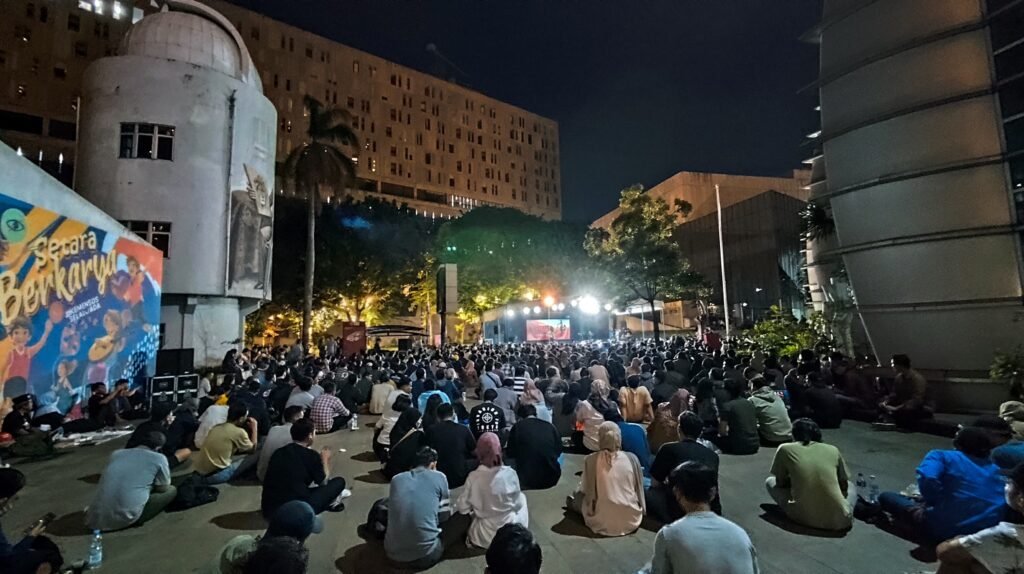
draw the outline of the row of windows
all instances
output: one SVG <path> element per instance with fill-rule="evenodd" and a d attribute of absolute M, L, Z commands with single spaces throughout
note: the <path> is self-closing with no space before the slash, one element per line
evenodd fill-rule
<path fill-rule="evenodd" d="M 989 17 L 989 28 L 994 57 L 998 96 L 1003 120 L 1007 153 L 1012 155 L 1009 164 L 1010 180 L 1017 223 L 1024 223 L 1024 155 L 1013 156 L 1024 153 L 1024 2 L 1013 3 L 1007 0 L 986 0 Z M 1024 231 L 1019 236 L 1024 243 Z"/>
<path fill-rule="evenodd" d="M 173 161 L 173 147 L 175 130 L 173 126 L 160 125 L 145 123 L 122 123 L 120 133 L 119 157 L 129 159 L 148 159 Z"/>
<path fill-rule="evenodd" d="M 158 222 L 133 220 L 119 222 L 124 226 L 162 252 L 165 259 L 169 257 L 169 251 L 171 228 L 171 223 L 167 222 Z"/>

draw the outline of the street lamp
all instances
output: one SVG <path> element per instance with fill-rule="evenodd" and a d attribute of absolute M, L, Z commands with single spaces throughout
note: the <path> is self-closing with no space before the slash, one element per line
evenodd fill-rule
<path fill-rule="evenodd" d="M 552 296 L 548 295 L 549 296 L 544 297 L 543 302 L 546 307 L 551 307 L 555 305 L 555 300 Z"/>

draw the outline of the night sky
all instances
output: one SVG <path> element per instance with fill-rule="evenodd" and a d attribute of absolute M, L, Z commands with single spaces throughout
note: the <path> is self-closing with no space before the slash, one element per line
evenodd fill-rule
<path fill-rule="evenodd" d="M 798 40 L 819 19 L 819 0 L 230 0 L 271 17 L 415 69 L 431 72 L 438 70 L 435 57 L 424 49 L 431 42 L 465 73 L 459 83 L 559 122 L 562 158 L 563 212 L 566 220 L 590 221 L 615 207 L 619 189 L 638 182 L 650 187 L 679 171 L 711 171 L 749 175 L 786 175 L 811 153 L 801 145 L 806 134 L 817 129 L 814 93 L 796 93 L 817 78 L 817 47 Z"/>

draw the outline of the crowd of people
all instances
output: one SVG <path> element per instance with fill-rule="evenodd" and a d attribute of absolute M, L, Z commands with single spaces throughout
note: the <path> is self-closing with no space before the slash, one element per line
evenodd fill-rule
<path fill-rule="evenodd" d="M 361 414 L 378 416 L 365 446 L 376 455 L 390 492 L 372 505 L 360 535 L 381 541 L 387 559 L 402 567 L 426 568 L 441 562 L 447 547 L 460 543 L 486 552 L 490 572 L 539 572 L 542 552 L 529 531 L 528 491 L 555 488 L 561 482 L 564 453 L 583 453 L 581 480 L 566 496 L 566 508 L 597 536 L 629 536 L 647 519 L 659 526 L 649 572 L 757 573 L 757 553 L 744 529 L 724 518 L 719 486 L 720 455 L 748 456 L 769 447 L 776 451 L 765 481 L 766 496 L 790 522 L 825 531 L 848 531 L 856 509 L 873 521 L 889 520 L 938 548 L 943 572 L 972 572 L 1024 556 L 999 546 L 1015 534 L 1024 496 L 1024 403 L 1006 403 L 998 416 L 983 417 L 958 432 L 952 449 L 929 452 L 918 469 L 919 492 L 883 493 L 877 502 L 860 499 L 840 450 L 823 441 L 822 429 L 837 429 L 846 417 L 876 417 L 878 429 L 909 427 L 934 412 L 925 381 L 905 355 L 892 356 L 893 377 L 889 385 L 843 355 L 806 350 L 792 357 L 757 348 L 737 349 L 686 338 L 663 341 L 602 342 L 456 346 L 401 352 L 373 350 L 357 356 L 340 356 L 337 341 L 324 343 L 319 354 L 304 353 L 299 345 L 228 352 L 217 376 L 203 376 L 197 398 L 178 406 L 156 403 L 123 448 L 113 453 L 85 517 L 89 528 L 106 532 L 140 525 L 189 493 L 244 479 L 261 482 L 261 510 L 270 525 L 263 537 L 236 537 L 211 561 L 210 572 L 304 572 L 306 538 L 322 529 L 321 512 L 343 510 L 350 491 L 332 463 L 330 449 L 315 450 L 316 436 L 349 428 Z M 52 544 L 0 540 L 0 564 L 53 556 Z M 103 421 L 134 408 L 122 391 L 98 388 L 91 401 Z M 1 503 L 25 482 L 0 475 Z M 171 471 L 188 460 L 192 471 L 177 488 L 171 484 Z M 22 408 L 12 419 L 29 433 L 33 425 Z"/>

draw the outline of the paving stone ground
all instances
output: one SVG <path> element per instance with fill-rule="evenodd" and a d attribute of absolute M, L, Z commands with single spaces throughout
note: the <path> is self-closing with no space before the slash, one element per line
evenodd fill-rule
<path fill-rule="evenodd" d="M 725 516 L 747 529 L 758 551 L 762 571 L 769 574 L 894 573 L 933 571 L 937 566 L 916 559 L 915 545 L 859 521 L 850 532 L 838 537 L 810 531 L 785 522 L 763 507 L 771 502 L 763 487 L 774 449 L 763 449 L 756 456 L 722 456 L 721 485 Z M 256 483 L 222 486 L 218 502 L 183 512 L 162 514 L 142 527 L 104 535 L 105 559 L 101 573 L 189 573 L 209 563 L 223 543 L 239 533 L 260 533 L 266 526 L 259 513 L 260 488 Z M 577 486 L 583 455 L 567 455 L 560 484 L 549 490 L 528 492 L 530 528 L 543 548 L 544 573 L 634 573 L 649 560 L 655 533 L 646 527 L 627 537 L 603 538 L 589 532 L 578 517 L 564 514 L 565 497 Z M 343 513 L 324 513 L 325 531 L 310 538 L 310 573 L 378 574 L 395 571 L 386 564 L 381 544 L 365 542 L 355 534 L 357 525 L 364 522 L 371 503 L 387 494 L 387 485 L 379 474 L 370 449 L 372 430 L 366 427 L 355 432 L 345 431 L 318 437 L 318 444 L 333 447 L 335 473 L 345 477 L 353 492 Z M 126 441 L 122 439 L 104 445 L 80 448 L 51 460 L 16 465 L 28 476 L 28 485 L 22 492 L 14 509 L 2 519 L 9 537 L 49 510 L 59 515 L 48 531 L 69 560 L 85 558 L 90 537 L 83 524 L 83 508 L 88 504 L 110 453 Z M 839 447 L 854 473 L 876 474 L 883 490 L 903 488 L 913 480 L 915 466 L 930 448 L 948 448 L 950 440 L 935 436 L 874 431 L 864 423 L 847 421 L 841 430 L 825 431 L 825 440 Z M 449 549 L 444 561 L 429 572 L 480 573 L 485 569 L 483 553 L 461 548 Z M 371 424 L 376 417 L 360 417 L 360 423 Z"/>

